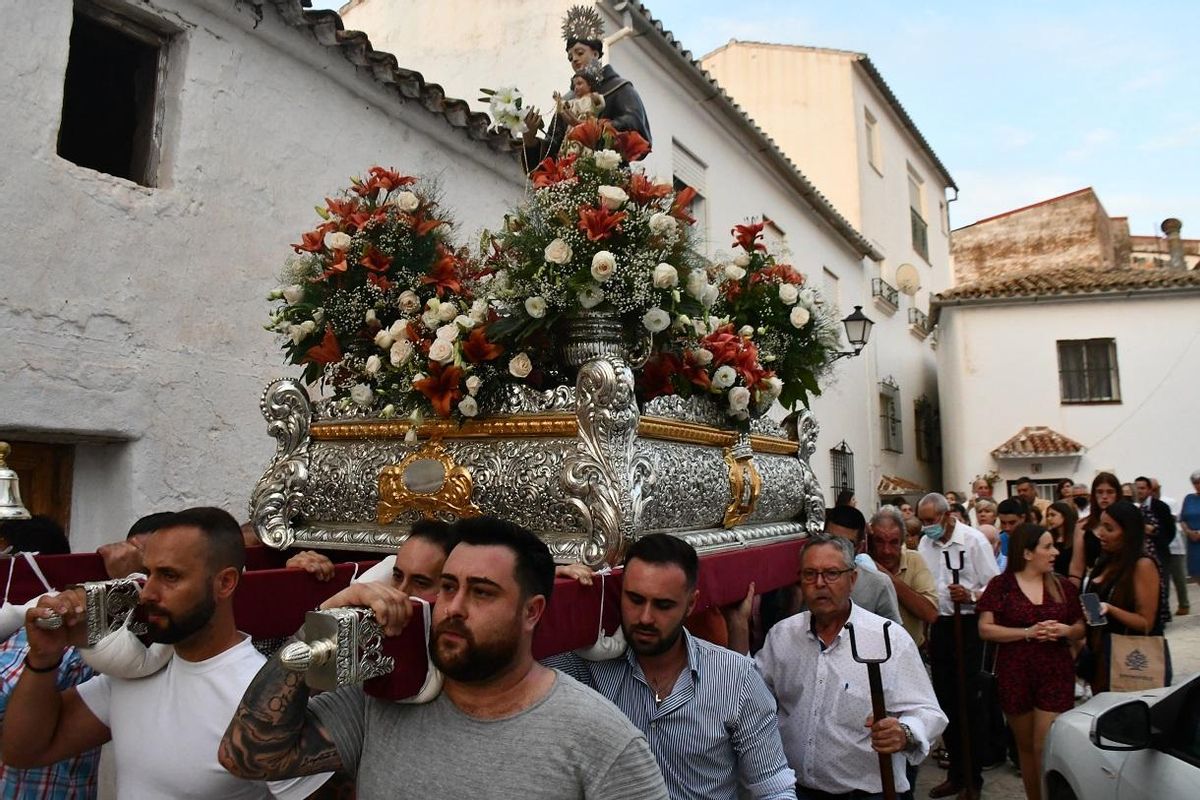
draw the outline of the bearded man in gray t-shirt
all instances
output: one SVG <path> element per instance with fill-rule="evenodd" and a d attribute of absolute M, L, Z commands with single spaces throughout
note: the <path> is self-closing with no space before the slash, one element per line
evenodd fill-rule
<path fill-rule="evenodd" d="M 495 518 L 477 517 L 454 524 L 459 541 L 445 562 L 433 614 L 429 653 L 444 676 L 443 694 L 427 705 L 401 704 L 366 696 L 360 687 L 347 687 L 310 699 L 301 675 L 285 671 L 277 654 L 264 666 L 247 691 L 220 745 L 220 764 L 237 776 L 270 779 L 334 770 L 355 776 L 359 800 L 442 797 L 518 797 L 531 799 L 600 798 L 607 800 L 668 800 L 663 778 L 643 736 L 616 707 L 561 672 L 541 666 L 532 658 L 532 636 L 553 590 L 554 566 L 546 545 L 524 528 Z M 385 583 L 352 584 L 321 607 L 369 606 L 388 635 L 398 634 L 407 622 L 411 608 L 407 596 Z"/>

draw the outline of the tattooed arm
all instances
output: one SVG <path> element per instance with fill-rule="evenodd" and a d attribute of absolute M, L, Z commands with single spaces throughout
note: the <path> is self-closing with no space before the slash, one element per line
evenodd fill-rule
<path fill-rule="evenodd" d="M 338 751 L 331 737 L 307 709 L 309 694 L 302 673 L 285 670 L 277 652 L 261 669 L 248 688 L 220 744 L 218 755 L 220 764 L 233 775 L 250 780 L 274 780 L 343 769 Z"/>

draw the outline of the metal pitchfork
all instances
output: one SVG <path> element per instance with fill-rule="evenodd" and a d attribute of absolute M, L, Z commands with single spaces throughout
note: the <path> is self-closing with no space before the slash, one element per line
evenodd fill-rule
<path fill-rule="evenodd" d="M 852 623 L 847 622 L 845 626 L 849 636 L 852 657 L 857 662 L 867 665 L 873 717 L 877 722 L 887 716 L 885 699 L 883 690 L 880 665 L 890 660 L 892 653 L 888 628 L 893 622 L 887 621 L 883 625 L 882 634 L 886 653 L 883 658 L 870 659 L 861 656 L 858 651 L 855 629 Z M 891 754 L 877 753 L 884 800 L 897 800 L 893 770 L 893 762 Z"/>
<path fill-rule="evenodd" d="M 961 776 L 966 797 L 973 800 L 977 797 L 977 790 L 974 785 L 970 744 L 965 660 L 964 647 L 964 635 L 960 601 L 954 601 L 954 619 L 955 651 L 957 674 L 957 695 L 959 710 L 958 728 L 960 741 L 962 772 Z M 958 585 L 965 562 L 965 550 L 957 550 L 958 562 L 957 566 L 952 565 L 950 549 L 945 549 L 943 555 L 945 566 L 951 571 L 953 583 Z"/>

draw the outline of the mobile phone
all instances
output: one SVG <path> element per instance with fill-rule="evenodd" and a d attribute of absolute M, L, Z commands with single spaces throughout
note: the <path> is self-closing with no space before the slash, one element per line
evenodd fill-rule
<path fill-rule="evenodd" d="M 1086 621 L 1089 626 L 1102 626 L 1107 624 L 1107 619 L 1101 612 L 1101 601 L 1097 593 L 1085 593 L 1080 596 Z"/>

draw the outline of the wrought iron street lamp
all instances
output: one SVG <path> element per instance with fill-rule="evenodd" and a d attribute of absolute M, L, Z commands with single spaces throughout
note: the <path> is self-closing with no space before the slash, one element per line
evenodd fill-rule
<path fill-rule="evenodd" d="M 853 349 L 846 351 L 840 351 L 834 354 L 833 360 L 859 355 L 868 342 L 874 322 L 864 314 L 860 305 L 856 305 L 853 312 L 842 320 L 846 333 L 847 340 Z"/>

